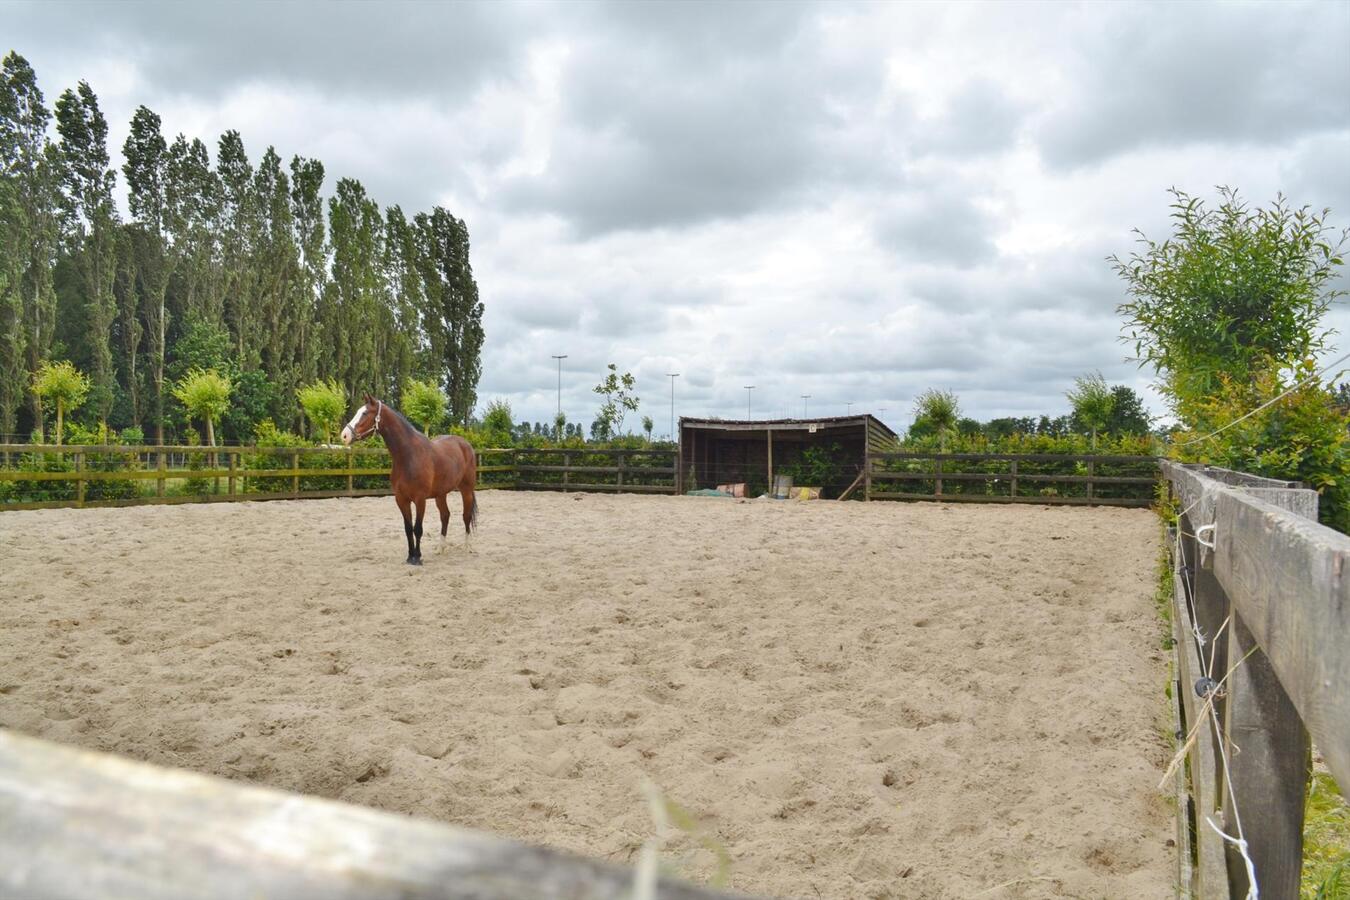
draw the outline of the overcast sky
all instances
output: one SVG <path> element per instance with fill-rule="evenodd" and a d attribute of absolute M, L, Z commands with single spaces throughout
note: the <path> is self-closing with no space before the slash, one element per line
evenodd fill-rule
<path fill-rule="evenodd" d="M 806 393 L 811 415 L 875 411 L 899 431 L 910 421 L 914 395 L 930 386 L 955 390 L 970 416 L 1060 414 L 1073 377 L 1095 369 L 1144 393 L 1152 377 L 1129 362 L 1120 335 L 1121 284 L 1103 258 L 1132 249 L 1131 228 L 1165 237 L 1169 185 L 1212 199 L 1223 183 L 1264 204 L 1279 191 L 1350 226 L 1350 3 L 947 4 L 754 3 L 344 4 L 0 4 L 0 39 L 30 59 L 50 102 L 81 77 L 91 82 L 110 121 L 116 165 L 132 111 L 142 102 L 163 116 L 165 132 L 203 138 L 213 149 L 222 130 L 238 128 L 255 163 L 268 145 L 324 161 L 329 194 L 338 177 L 357 177 L 380 202 L 418 211 L 439 203 L 467 221 L 487 332 L 479 402 L 505 397 L 520 420 L 551 420 L 556 405 L 556 354 L 563 354 L 562 405 L 570 420 L 590 424 L 599 402 L 590 391 L 610 361 L 631 372 L 658 434 L 669 431 L 670 378 L 677 371 L 676 415 L 745 416 L 748 384 L 755 417 L 801 415 Z M 1340 303 L 1331 324 L 1350 332 L 1350 312 Z"/>

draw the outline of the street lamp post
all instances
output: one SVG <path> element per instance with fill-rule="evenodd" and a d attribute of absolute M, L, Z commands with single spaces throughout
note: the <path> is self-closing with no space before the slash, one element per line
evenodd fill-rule
<path fill-rule="evenodd" d="M 671 430 L 670 432 L 672 441 L 678 442 L 675 433 L 674 403 L 675 399 L 675 378 L 679 377 L 680 373 L 665 373 L 671 380 Z"/>
<path fill-rule="evenodd" d="M 854 403 L 850 401 L 851 402 L 846 402 L 846 416 L 851 414 L 851 407 Z"/>
<path fill-rule="evenodd" d="M 567 355 L 550 355 L 558 361 L 557 401 L 557 412 L 555 415 L 555 439 L 562 439 L 558 431 L 557 419 L 561 414 L 561 404 L 560 400 L 561 388 L 561 363 L 563 359 L 567 358 Z"/>
<path fill-rule="evenodd" d="M 751 420 L 751 392 L 755 389 L 755 385 L 744 386 L 747 391 L 747 420 Z"/>

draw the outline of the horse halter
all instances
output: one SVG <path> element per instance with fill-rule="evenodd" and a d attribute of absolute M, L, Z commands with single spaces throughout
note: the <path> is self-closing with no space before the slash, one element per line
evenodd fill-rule
<path fill-rule="evenodd" d="M 356 440 L 363 440 L 374 434 L 379 432 L 380 425 L 383 406 L 381 401 L 377 399 L 377 410 L 373 427 L 364 434 L 354 436 Z"/>

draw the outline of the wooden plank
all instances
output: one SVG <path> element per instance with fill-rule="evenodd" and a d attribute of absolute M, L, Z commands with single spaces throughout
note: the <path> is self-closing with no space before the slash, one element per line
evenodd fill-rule
<path fill-rule="evenodd" d="M 1091 461 L 1116 464 L 1133 463 L 1141 465 L 1157 465 L 1159 461 L 1156 457 L 1142 455 L 1058 454 L 974 453 L 942 453 L 904 451 L 900 452 L 868 453 L 870 457 L 880 460 L 899 459 L 934 459 L 976 461 L 1007 461 L 1018 460 L 1032 462 L 1084 462 Z"/>
<path fill-rule="evenodd" d="M 871 499 L 883 500 L 996 503 L 1021 503 L 1050 506 L 1061 505 L 1086 505 L 1149 508 L 1152 504 L 1152 499 L 1136 498 L 1096 498 L 1053 496 L 1021 496 L 1015 497 L 1004 495 L 945 494 L 939 497 L 931 494 L 884 492 L 872 492 Z"/>
<path fill-rule="evenodd" d="M 1273 670 L 1323 754 L 1334 777 L 1342 784 L 1350 784 L 1350 651 L 1350 540 L 1347 536 L 1230 488 L 1217 491 L 1214 571 L 1247 627 L 1270 661 Z"/>
<path fill-rule="evenodd" d="M 1194 815 L 1187 778 L 1187 766 L 1178 765 L 1173 780 L 1173 794 L 1176 805 L 1175 837 L 1177 854 L 1177 876 L 1178 900 L 1190 900 L 1194 893 L 1194 874 L 1192 829 L 1194 824 Z M 1185 687 L 1181 677 L 1181 667 L 1178 658 L 1180 651 L 1178 642 L 1174 639 L 1172 643 L 1171 665 L 1172 669 L 1172 686 L 1171 707 L 1175 739 L 1173 747 L 1174 752 L 1181 752 L 1188 733 L 1188 726 L 1185 716 L 1182 692 Z"/>
<path fill-rule="evenodd" d="M 1021 473 L 1015 476 L 1022 481 L 1040 483 L 1119 484 L 1156 485 L 1158 481 L 1157 477 L 1139 476 L 1089 476 Z M 904 472 L 880 470 L 873 473 L 873 478 L 877 480 L 930 480 L 940 478 L 947 480 L 990 481 L 1013 479 L 1015 473 L 1009 472 L 979 473 L 927 472 Z"/>
<path fill-rule="evenodd" d="M 607 864 L 437 823 L 146 764 L 0 731 L 0 895 L 37 900 L 78 897 L 153 900 L 243 900 L 247 898 L 330 898 L 334 900 L 424 900 L 532 898 L 626 898 L 634 895 L 635 873 Z M 662 900 L 695 900 L 728 896 L 663 877 L 654 888 Z"/>
<path fill-rule="evenodd" d="M 83 477 L 84 461 L 84 454 L 81 452 L 75 452 L 75 472 L 78 479 L 77 494 L 77 506 L 83 506 L 85 501 L 86 482 Z"/>
<path fill-rule="evenodd" d="M 1258 643 L 1239 616 L 1230 624 L 1229 660 L 1244 660 L 1229 677 L 1224 731 L 1229 742 L 1224 827 L 1228 834 L 1245 836 L 1261 896 L 1272 898 L 1298 898 L 1302 868 L 1305 797 L 1310 761 L 1308 733 L 1265 654 L 1257 652 Z M 1249 882 L 1246 865 L 1236 848 L 1228 844 L 1228 870 L 1234 896 L 1246 896 Z M 1241 816 L 1241 832 L 1234 812 Z"/>
<path fill-rule="evenodd" d="M 1195 730 L 1195 740 L 1189 755 L 1191 797 L 1195 819 L 1196 866 L 1194 884 L 1194 895 L 1201 900 L 1230 900 L 1230 888 L 1223 840 L 1206 822 L 1206 818 L 1218 819 L 1219 791 L 1216 775 L 1218 762 L 1212 722 L 1199 716 L 1204 704 L 1195 692 L 1194 685 L 1203 672 L 1192 631 L 1192 622 L 1186 598 L 1183 575 L 1178 564 L 1174 567 L 1173 632 L 1179 666 L 1181 694 L 1187 727 Z"/>

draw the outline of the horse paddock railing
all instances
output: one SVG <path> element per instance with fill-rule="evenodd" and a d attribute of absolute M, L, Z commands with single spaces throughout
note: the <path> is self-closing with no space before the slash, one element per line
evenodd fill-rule
<path fill-rule="evenodd" d="M 1109 505 L 1131 507 L 1150 507 L 1159 477 L 1156 457 L 1146 456 L 1075 454 L 939 453 L 908 451 L 867 454 L 863 476 L 863 498 L 869 500 L 934 500 L 946 502 L 1025 503 L 1053 505 Z"/>
<path fill-rule="evenodd" d="M 315 447 L 58 445 L 0 444 L 0 481 L 0 510 L 141 505 L 171 503 L 371 496 L 389 494 L 390 457 L 383 446 Z M 666 449 L 490 448 L 478 451 L 478 488 L 663 493 L 675 494 L 675 451 Z"/>
<path fill-rule="evenodd" d="M 1304 805 L 1310 765 L 1310 735 L 1340 785 L 1350 785 L 1350 537 L 1316 523 L 1317 494 L 1294 483 L 1164 461 L 1161 468 L 1181 511 L 1173 535 L 1173 629 L 1180 740 L 1177 774 L 1181 890 L 1202 900 L 1246 897 L 1253 874 L 1261 898 L 1298 898 L 1301 872 Z"/>
<path fill-rule="evenodd" d="M 625 898 L 646 896 L 672 900 L 715 900 L 729 895 L 645 873 L 419 819 L 274 790 L 56 744 L 0 729 L 0 896 L 36 900 L 64 898 L 137 898 L 143 900 L 286 898 L 337 900 L 516 900 L 520 898 Z"/>

